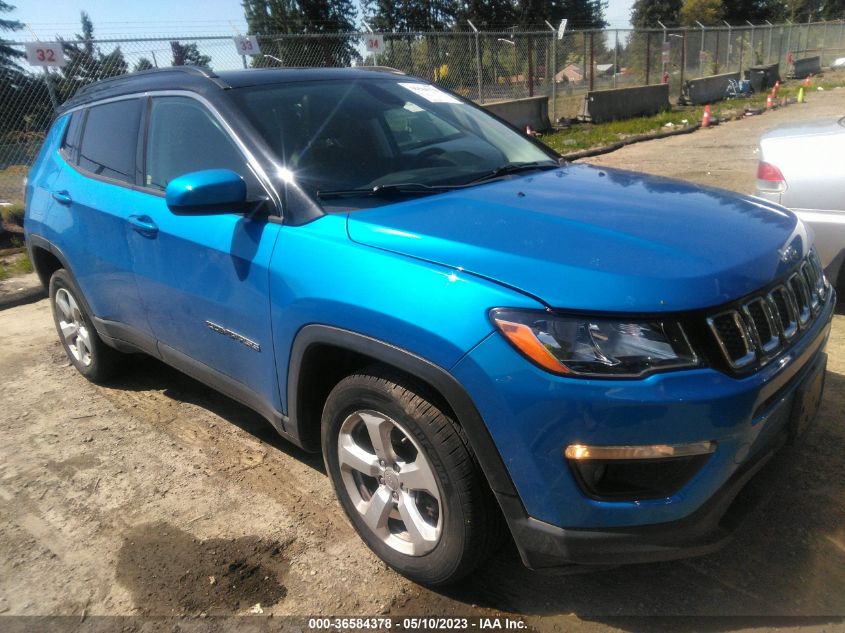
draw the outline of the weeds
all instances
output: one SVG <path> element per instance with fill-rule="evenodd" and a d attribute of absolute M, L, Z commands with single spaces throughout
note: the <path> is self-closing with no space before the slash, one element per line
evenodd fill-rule
<path fill-rule="evenodd" d="M 7 279 L 11 277 L 25 274 L 33 272 L 34 269 L 32 263 L 28 257 L 25 254 L 20 257 L 11 261 L 0 261 L 0 281 Z"/>
<path fill-rule="evenodd" d="M 633 136 L 664 131 L 667 124 L 672 123 L 671 128 L 677 129 L 698 123 L 702 118 L 704 107 L 678 106 L 674 110 L 647 117 L 642 117 L 599 124 L 583 124 L 542 136 L 542 141 L 558 152 L 565 154 L 609 145 Z M 717 119 L 731 118 L 743 112 L 746 107 L 754 109 L 765 109 L 767 93 L 761 93 L 748 98 L 720 102 L 711 106 L 711 116 Z M 830 79 L 812 79 L 810 88 L 805 90 L 806 96 L 810 98 L 819 88 L 830 90 L 845 85 L 845 77 L 835 77 Z M 778 103 L 785 96 L 791 103 L 795 101 L 803 82 L 797 80 L 782 85 L 777 98 Z"/>

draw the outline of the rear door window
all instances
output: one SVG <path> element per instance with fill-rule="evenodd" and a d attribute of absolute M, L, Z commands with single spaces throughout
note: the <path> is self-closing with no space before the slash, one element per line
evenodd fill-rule
<path fill-rule="evenodd" d="M 91 107 L 88 112 L 79 149 L 78 163 L 81 168 L 100 176 L 125 183 L 135 184 L 135 168 L 138 132 L 141 115 L 141 101 L 137 99 L 128 99 Z"/>

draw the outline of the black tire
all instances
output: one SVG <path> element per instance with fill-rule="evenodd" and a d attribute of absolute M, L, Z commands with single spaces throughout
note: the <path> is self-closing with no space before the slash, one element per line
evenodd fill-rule
<path fill-rule="evenodd" d="M 445 585 L 456 581 L 472 571 L 502 542 L 504 523 L 497 504 L 459 426 L 437 404 L 437 398 L 428 396 L 427 389 L 408 376 L 384 366 L 374 366 L 341 380 L 328 395 L 322 418 L 322 445 L 325 464 L 340 503 L 355 529 L 373 552 L 399 573 L 419 583 L 430 585 Z M 341 429 L 347 419 L 359 412 L 368 410 L 386 415 L 424 454 L 440 488 L 439 512 L 443 512 L 439 538 L 432 550 L 420 555 L 409 555 L 390 546 L 363 520 L 343 481 L 338 455 Z"/>
<path fill-rule="evenodd" d="M 85 377 L 92 382 L 99 383 L 114 377 L 125 355 L 105 344 L 100 338 L 87 311 L 85 302 L 81 300 L 81 294 L 69 273 L 64 269 L 57 269 L 50 278 L 49 287 L 49 294 L 53 317 L 59 338 L 72 365 Z M 62 310 L 57 304 L 57 296 L 61 293 L 67 293 L 73 300 L 78 311 L 78 322 L 84 326 L 88 341 L 87 354 L 74 353 L 72 346 L 78 349 L 78 345 L 74 345 L 68 341 L 62 331 L 61 323 L 63 319 Z"/>

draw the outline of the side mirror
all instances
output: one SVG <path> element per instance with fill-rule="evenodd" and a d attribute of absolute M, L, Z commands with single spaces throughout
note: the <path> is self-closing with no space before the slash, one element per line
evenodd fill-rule
<path fill-rule="evenodd" d="M 224 169 L 213 169 L 188 173 L 171 180 L 165 191 L 165 199 L 168 206 L 174 214 L 195 215 L 205 215 L 240 212 L 244 209 L 247 201 L 247 188 L 244 179 L 232 170 Z"/>

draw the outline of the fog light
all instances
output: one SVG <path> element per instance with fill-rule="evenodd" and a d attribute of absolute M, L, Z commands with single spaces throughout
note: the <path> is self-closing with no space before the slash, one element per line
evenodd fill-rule
<path fill-rule="evenodd" d="M 621 501 L 671 496 L 690 480 L 706 462 L 716 446 L 714 442 L 705 441 L 686 444 L 670 445 L 595 446 L 577 444 L 568 446 L 564 452 L 580 487 L 588 495 L 596 499 Z"/>
<path fill-rule="evenodd" d="M 566 459 L 581 460 L 589 460 L 593 459 L 608 460 L 653 459 L 691 456 L 712 453 L 715 449 L 715 443 L 708 441 L 683 444 L 632 445 L 616 446 L 594 446 L 575 444 L 567 446 L 565 453 Z"/>

